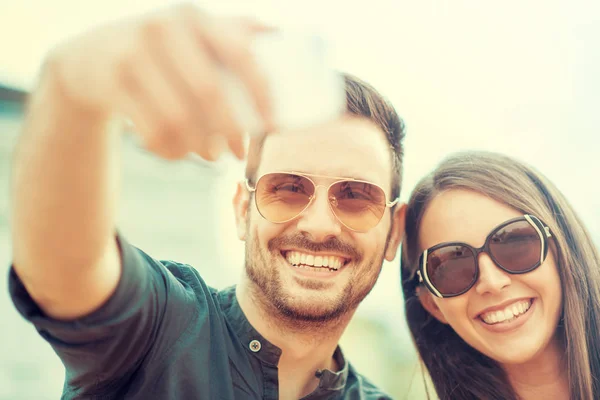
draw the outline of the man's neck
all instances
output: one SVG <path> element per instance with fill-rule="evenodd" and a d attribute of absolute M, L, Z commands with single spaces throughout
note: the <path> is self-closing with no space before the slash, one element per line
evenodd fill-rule
<path fill-rule="evenodd" d="M 513 387 L 521 399 L 525 400 L 545 398 L 550 398 L 558 400 L 568 400 L 570 397 L 570 392 L 567 371 L 563 355 L 564 349 L 559 340 L 555 339 L 542 354 L 527 363 L 503 366 Z"/>
<path fill-rule="evenodd" d="M 308 323 L 304 321 L 292 321 L 261 305 L 261 301 L 254 298 L 245 284 L 239 284 L 236 289 L 236 296 L 241 308 L 251 325 L 266 339 L 271 343 L 281 349 L 282 353 L 278 364 L 279 388 L 280 398 L 301 398 L 312 392 L 318 385 L 319 379 L 316 375 L 319 370 L 329 369 L 335 372 L 341 369 L 344 365 L 338 365 L 333 356 L 342 335 L 351 318 L 353 313 L 335 321 Z"/>

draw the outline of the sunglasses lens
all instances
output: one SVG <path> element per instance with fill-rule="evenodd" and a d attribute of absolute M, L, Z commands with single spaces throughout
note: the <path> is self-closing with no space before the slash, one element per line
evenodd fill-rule
<path fill-rule="evenodd" d="M 528 222 L 524 220 L 512 223 L 498 230 L 490 239 L 489 248 L 492 256 L 498 264 L 509 271 L 520 273 L 528 271 L 540 264 L 542 243 L 537 230 Z"/>
<path fill-rule="evenodd" d="M 298 175 L 282 173 L 271 173 L 261 177 L 257 183 L 256 190 L 256 205 L 258 210 L 263 217 L 268 220 L 275 223 L 280 223 L 288 221 L 296 217 L 306 208 L 310 201 L 315 189 L 313 183 L 308 179 Z"/>
<path fill-rule="evenodd" d="M 381 188 L 375 185 L 365 182 L 347 181 L 343 181 L 335 184 L 330 188 L 329 195 L 334 212 L 341 222 L 351 229 L 358 231 L 366 231 L 376 226 L 382 218 L 386 208 L 386 199 L 385 194 Z"/>
<path fill-rule="evenodd" d="M 443 295 L 447 296 L 456 295 L 464 292 L 470 288 L 475 281 L 477 276 L 475 260 L 475 256 L 473 252 L 470 248 L 459 245 L 448 245 L 430 252 L 427 257 L 427 274 L 432 285 Z"/>

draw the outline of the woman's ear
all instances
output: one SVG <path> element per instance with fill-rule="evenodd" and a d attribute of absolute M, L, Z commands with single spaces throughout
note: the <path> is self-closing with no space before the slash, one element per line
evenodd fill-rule
<path fill-rule="evenodd" d="M 448 324 L 446 319 L 442 312 L 436 304 L 432 294 L 426 288 L 422 286 L 417 286 L 416 293 L 419 300 L 424 309 L 428 312 L 439 321 L 444 324 Z"/>

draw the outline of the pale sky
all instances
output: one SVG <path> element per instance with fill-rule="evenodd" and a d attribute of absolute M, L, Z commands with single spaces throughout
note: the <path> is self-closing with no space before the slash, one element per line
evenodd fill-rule
<path fill-rule="evenodd" d="M 596 109 L 600 103 L 600 3 L 593 1 L 509 1 L 496 2 L 468 0 L 435 1 L 378 0 L 355 1 L 212 0 L 196 2 L 210 12 L 249 14 L 277 24 L 320 32 L 330 43 L 336 67 L 355 74 L 371 83 L 390 99 L 406 122 L 407 132 L 403 199 L 407 197 L 413 185 L 447 153 L 468 148 L 477 148 L 505 152 L 526 160 L 546 174 L 566 195 L 583 218 L 596 239 L 600 243 L 600 197 L 597 190 L 600 171 L 599 136 L 600 115 Z M 31 87 L 42 56 L 52 45 L 70 35 L 113 18 L 173 3 L 165 0 L 113 0 L 91 1 L 69 0 L 0 0 L 0 79 L 25 87 Z M 375 313 L 388 295 L 396 301 L 398 294 L 398 272 L 396 264 L 386 268 L 374 293 L 362 308 Z M 232 218 L 228 198 L 223 213 L 224 218 Z M 233 180 L 238 177 L 235 167 L 226 175 Z"/>

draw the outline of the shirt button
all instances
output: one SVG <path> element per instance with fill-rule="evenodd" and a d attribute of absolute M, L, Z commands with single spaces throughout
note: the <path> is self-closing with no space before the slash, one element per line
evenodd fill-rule
<path fill-rule="evenodd" d="M 261 343 L 257 340 L 253 340 L 249 343 L 249 347 L 251 351 L 256 353 L 257 352 L 261 350 Z"/>

